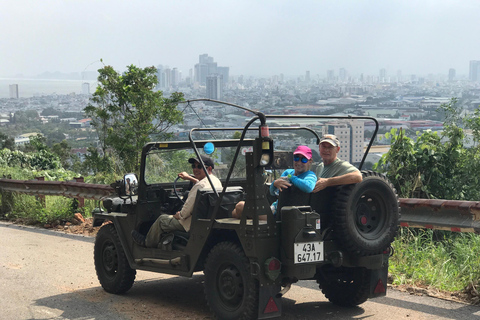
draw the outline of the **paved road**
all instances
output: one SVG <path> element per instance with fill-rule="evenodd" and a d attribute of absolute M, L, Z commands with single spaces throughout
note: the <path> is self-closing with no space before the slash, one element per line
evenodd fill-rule
<path fill-rule="evenodd" d="M 212 319 L 203 297 L 203 275 L 200 273 L 191 278 L 175 277 L 146 272 L 138 272 L 136 284 L 126 295 L 112 295 L 104 292 L 97 281 L 93 263 L 93 238 L 71 235 L 45 230 L 0 223 L 0 320 L 19 319 L 74 319 L 81 320 L 94 319 L 98 320 L 113 319 Z M 480 319 L 480 307 L 472 306 L 421 296 L 413 296 L 390 289 L 386 297 L 367 301 L 359 307 L 347 309 L 339 308 L 327 302 L 313 281 L 304 281 L 293 286 L 283 299 L 284 314 L 282 319 L 383 319 Z"/>

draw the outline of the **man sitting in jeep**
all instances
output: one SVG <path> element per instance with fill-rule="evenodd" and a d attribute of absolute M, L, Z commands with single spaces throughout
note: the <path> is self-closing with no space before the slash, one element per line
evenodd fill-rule
<path fill-rule="evenodd" d="M 205 165 L 207 171 L 206 173 L 203 169 L 199 159 L 191 158 L 187 161 L 192 164 L 194 178 L 184 172 L 180 173 L 179 177 L 183 179 L 192 181 L 194 185 L 190 191 L 187 199 L 181 210 L 172 215 L 163 214 L 158 217 L 149 230 L 146 237 L 142 234 L 135 230 L 132 230 L 132 235 L 134 242 L 141 246 L 152 247 L 158 247 L 163 233 L 178 230 L 186 232 L 190 230 L 192 212 L 193 212 L 196 195 L 199 189 L 211 189 L 211 186 L 207 177 L 207 173 L 215 188 L 222 188 L 221 181 L 211 173 L 214 168 L 214 163 L 213 159 L 204 155 L 200 155 L 201 159 Z"/>
<path fill-rule="evenodd" d="M 340 143 L 337 137 L 332 134 L 326 134 L 321 139 L 319 145 L 319 152 L 323 162 L 318 166 L 316 174 L 318 178 L 313 193 L 316 193 L 328 187 L 332 186 L 352 184 L 357 183 L 362 181 L 362 173 L 354 166 L 346 161 L 340 160 L 337 156 L 340 149 Z"/>

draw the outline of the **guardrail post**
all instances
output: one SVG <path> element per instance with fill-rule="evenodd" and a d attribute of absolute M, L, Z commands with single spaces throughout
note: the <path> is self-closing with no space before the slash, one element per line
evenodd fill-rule
<path fill-rule="evenodd" d="M 80 208 L 84 207 L 84 199 L 83 197 L 79 197 L 78 199 L 77 197 L 78 203 L 78 207 Z M 83 183 L 84 181 L 84 177 L 77 177 L 79 178 L 74 178 L 76 182 L 80 182 Z"/>
<path fill-rule="evenodd" d="M 38 200 L 45 209 L 46 206 L 46 200 L 45 195 L 37 195 L 35 196 L 37 200 L 37 202 Z M 45 177 L 41 176 L 39 177 L 35 177 L 35 180 L 40 181 L 45 181 Z"/>
<path fill-rule="evenodd" d="M 13 207 L 13 193 L 9 191 L 2 189 L 0 189 L 1 198 L 0 215 L 1 216 L 5 217 L 7 213 L 11 212 Z"/>

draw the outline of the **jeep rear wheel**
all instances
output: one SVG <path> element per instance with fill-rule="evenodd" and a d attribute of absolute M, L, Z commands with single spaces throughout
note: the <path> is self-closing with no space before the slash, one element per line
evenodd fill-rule
<path fill-rule="evenodd" d="M 107 224 L 102 227 L 97 234 L 94 247 L 94 257 L 95 267 L 98 279 L 104 290 L 110 293 L 119 294 L 124 293 L 130 289 L 134 282 L 136 274 L 136 270 L 130 268 L 129 264 L 115 228 L 114 224 Z"/>
<path fill-rule="evenodd" d="M 385 176 L 371 171 L 363 171 L 363 181 L 353 185 L 349 185 L 339 188 L 335 200 L 335 215 L 334 222 L 335 236 L 338 243 L 346 250 L 354 254 L 363 256 L 368 255 L 380 254 L 391 244 L 397 232 L 400 212 L 398 198 L 395 189 Z"/>
<path fill-rule="evenodd" d="M 240 247 L 236 244 L 229 242 L 223 242 L 216 245 L 210 252 L 207 258 L 204 271 L 205 275 L 205 295 L 211 311 L 215 314 L 217 319 L 256 319 L 258 307 L 258 286 L 255 279 L 250 274 L 250 270 L 249 261 Z"/>
<path fill-rule="evenodd" d="M 322 292 L 330 302 L 340 306 L 349 307 L 356 306 L 363 303 L 368 299 L 369 293 L 370 277 L 369 270 L 360 267 L 352 268 L 342 267 L 338 268 L 328 265 L 323 267 L 317 275 L 317 282 Z"/>

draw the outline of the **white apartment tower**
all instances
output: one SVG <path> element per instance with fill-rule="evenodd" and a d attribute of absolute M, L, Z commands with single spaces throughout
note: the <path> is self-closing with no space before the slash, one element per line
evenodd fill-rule
<path fill-rule="evenodd" d="M 353 164 L 361 162 L 364 154 L 363 139 L 364 141 L 364 122 L 359 120 L 339 120 L 337 121 L 328 122 L 324 127 L 323 134 L 334 134 L 340 140 L 340 149 L 338 156 L 340 159 L 348 161 Z"/>
<path fill-rule="evenodd" d="M 470 60 L 469 75 L 469 80 L 473 82 L 479 82 L 480 80 L 480 60 L 472 60 L 471 62 Z"/>
<path fill-rule="evenodd" d="M 87 82 L 83 83 L 82 84 L 82 94 L 86 95 L 90 95 L 90 84 Z"/>
<path fill-rule="evenodd" d="M 14 99 L 18 99 L 19 97 L 19 95 L 18 84 L 12 84 L 10 85 L 9 86 L 9 94 L 10 98 Z"/>

